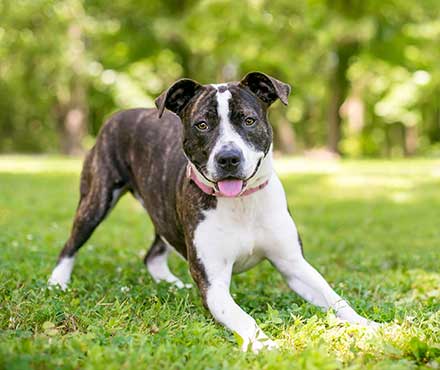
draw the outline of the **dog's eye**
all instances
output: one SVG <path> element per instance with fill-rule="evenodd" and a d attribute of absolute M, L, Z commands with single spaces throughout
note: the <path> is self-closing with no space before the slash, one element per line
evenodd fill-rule
<path fill-rule="evenodd" d="M 246 126 L 250 126 L 254 125 L 256 121 L 255 119 L 251 117 L 246 117 L 248 118 L 245 118 L 244 122 Z"/>
<path fill-rule="evenodd" d="M 204 121 L 200 121 L 194 124 L 194 126 L 200 131 L 206 131 L 208 128 L 208 126 L 206 122 Z"/>

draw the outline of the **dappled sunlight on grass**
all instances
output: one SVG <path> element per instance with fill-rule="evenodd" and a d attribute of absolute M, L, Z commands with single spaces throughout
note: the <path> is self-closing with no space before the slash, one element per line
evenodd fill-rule
<path fill-rule="evenodd" d="M 396 203 L 405 203 L 411 201 L 411 200 L 413 197 L 411 193 L 409 192 L 395 192 L 390 194 L 390 199 Z"/>
<path fill-rule="evenodd" d="M 341 162 L 334 160 L 317 160 L 302 158 L 288 157 L 283 158 L 277 158 L 275 161 L 275 168 L 277 172 L 280 176 L 285 176 L 290 174 L 301 173 L 318 173 L 323 174 L 336 173 L 341 170 Z"/>
<path fill-rule="evenodd" d="M 398 304 L 405 304 L 410 302 L 431 303 L 435 302 L 436 303 L 440 303 L 440 273 L 428 272 L 421 269 L 409 270 L 408 274 L 410 278 L 411 290 L 408 291 L 406 295 L 399 299 Z"/>
<path fill-rule="evenodd" d="M 431 173 L 433 177 L 438 178 L 440 178 L 440 164 L 439 164 L 435 167 L 434 167 Z"/>
<path fill-rule="evenodd" d="M 293 348 L 298 351 L 304 351 L 307 347 L 325 345 L 328 351 L 335 354 L 337 359 L 342 362 L 348 362 L 353 360 L 356 356 L 355 351 L 360 352 L 367 352 L 372 342 L 381 337 L 380 332 L 381 329 L 376 330 L 368 327 L 364 327 L 357 325 L 352 325 L 339 321 L 331 312 L 324 318 L 318 318 L 316 315 L 309 319 L 304 320 L 299 317 L 295 317 L 293 325 L 289 326 L 284 332 L 280 341 L 285 348 Z"/>
<path fill-rule="evenodd" d="M 323 348 L 328 353 L 335 356 L 336 360 L 343 364 L 349 364 L 353 365 L 374 359 L 387 360 L 395 360 L 406 356 L 419 363 L 428 363 L 435 368 L 440 365 L 437 359 L 440 352 L 440 347 L 433 337 L 427 339 L 425 333 L 427 327 L 434 328 L 438 323 L 438 316 L 429 318 L 422 323 L 406 320 L 401 323 L 394 322 L 381 324 L 377 329 L 341 322 L 330 312 L 325 318 L 319 318 L 315 316 L 305 321 L 299 317 L 294 317 L 294 323 L 284 330 L 278 342 L 285 349 L 293 349 L 300 352 L 310 348 Z"/>
<path fill-rule="evenodd" d="M 37 155 L 33 156 L 23 155 L 2 155 L 0 158 L 0 172 L 9 173 L 78 173 L 82 166 L 82 158 L 71 158 L 59 156 L 55 156 Z"/>
<path fill-rule="evenodd" d="M 381 176 L 364 175 L 344 174 L 339 174 L 336 176 L 332 177 L 331 183 L 335 186 L 348 187 L 346 188 L 355 187 L 375 187 L 388 188 L 392 189 L 397 188 L 411 189 L 416 183 L 415 179 L 392 176 L 387 176 L 385 173 Z"/>

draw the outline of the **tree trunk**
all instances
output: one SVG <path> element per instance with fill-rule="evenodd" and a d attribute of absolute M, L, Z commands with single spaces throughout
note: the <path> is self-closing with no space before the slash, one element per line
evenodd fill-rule
<path fill-rule="evenodd" d="M 404 126 L 404 152 L 405 156 L 413 156 L 416 154 L 418 146 L 418 132 L 416 124 L 411 126 Z"/>
<path fill-rule="evenodd" d="M 340 88 L 337 84 L 333 90 L 332 95 L 330 99 L 328 121 L 328 150 L 334 153 L 339 153 L 339 143 L 341 136 L 341 118 L 339 114 L 339 109 L 343 101 Z"/>
<path fill-rule="evenodd" d="M 392 145 L 391 134 L 390 132 L 391 128 L 389 124 L 385 124 L 384 126 L 385 138 L 385 154 L 387 158 L 390 158 L 392 153 Z"/>
<path fill-rule="evenodd" d="M 82 78 L 85 61 L 83 34 L 81 26 L 77 24 L 70 24 L 68 31 L 68 37 L 69 43 L 67 51 L 67 56 L 71 63 L 71 73 L 70 90 L 68 96 L 60 99 L 57 108 L 58 124 L 60 139 L 60 148 L 63 154 L 72 155 L 80 155 L 84 153 L 82 142 L 87 132 L 87 123 L 88 109 L 86 93 L 86 81 Z"/>
<path fill-rule="evenodd" d="M 74 82 L 71 94 L 71 99 L 64 112 L 61 123 L 60 137 L 62 153 L 69 155 L 79 155 L 84 154 L 84 150 L 82 142 L 86 134 L 86 126 L 87 111 L 85 90 L 81 83 L 82 82 Z"/>
<path fill-rule="evenodd" d="M 339 144 L 341 137 L 341 122 L 340 109 L 346 98 L 349 84 L 347 77 L 347 72 L 349 65 L 350 58 L 355 54 L 357 47 L 357 43 L 341 43 L 337 48 L 335 52 L 335 66 L 330 81 L 329 89 L 330 93 L 330 97 L 328 111 L 328 141 L 327 145 L 329 151 L 339 154 Z"/>
<path fill-rule="evenodd" d="M 296 147 L 296 138 L 294 130 L 292 124 L 288 120 L 285 115 L 285 110 L 278 106 L 271 111 L 270 116 L 270 122 L 272 122 L 274 137 L 274 149 L 284 154 L 294 154 Z"/>
<path fill-rule="evenodd" d="M 277 132 L 278 134 L 279 150 L 284 154 L 293 154 L 295 151 L 295 146 L 296 141 L 295 132 L 292 126 L 289 122 L 285 117 L 281 117 L 278 122 L 278 128 Z"/>

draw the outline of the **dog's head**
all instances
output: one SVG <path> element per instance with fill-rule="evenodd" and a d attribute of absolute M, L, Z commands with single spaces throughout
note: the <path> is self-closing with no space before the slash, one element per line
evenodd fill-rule
<path fill-rule="evenodd" d="M 190 79 L 180 79 L 155 100 L 161 118 L 165 108 L 173 112 L 179 116 L 184 126 L 183 149 L 187 157 L 198 173 L 199 180 L 227 196 L 237 196 L 256 175 L 263 160 L 271 148 L 272 140 L 272 129 L 267 118 L 267 108 L 278 99 L 287 105 L 290 90 L 290 86 L 265 74 L 257 72 L 252 72 L 245 76 L 241 81 L 216 85 L 202 85 Z"/>

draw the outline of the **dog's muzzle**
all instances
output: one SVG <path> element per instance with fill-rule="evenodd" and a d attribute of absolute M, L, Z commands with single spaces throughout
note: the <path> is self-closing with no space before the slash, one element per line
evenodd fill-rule
<path fill-rule="evenodd" d="M 262 189 L 268 185 L 269 180 L 267 180 L 261 184 L 256 187 L 252 188 L 246 189 L 246 181 L 240 180 L 224 180 L 219 182 L 212 187 L 209 186 L 200 181 L 195 171 L 189 162 L 186 169 L 186 174 L 187 178 L 194 182 L 198 187 L 201 190 L 206 194 L 213 196 L 220 197 L 226 197 L 231 198 L 240 197 L 252 194 Z"/>

